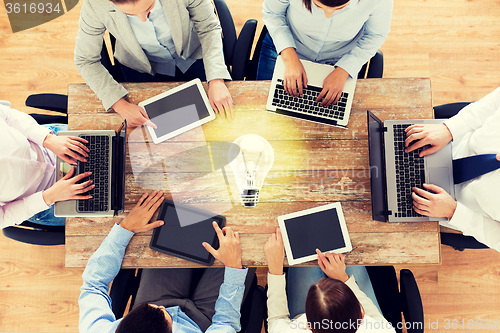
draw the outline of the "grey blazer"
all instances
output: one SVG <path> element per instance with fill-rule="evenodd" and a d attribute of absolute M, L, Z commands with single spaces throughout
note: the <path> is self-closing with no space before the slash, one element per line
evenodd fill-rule
<path fill-rule="evenodd" d="M 80 18 L 75 50 L 75 63 L 81 75 L 87 84 L 96 94 L 103 104 L 104 108 L 108 110 L 121 98 L 127 96 L 128 92 L 123 86 L 116 82 L 100 62 L 100 56 L 105 30 L 107 30 L 116 38 L 115 57 L 120 63 L 137 71 L 152 74 L 151 64 L 138 42 L 131 28 L 126 15 L 121 11 L 110 0 L 84 0 Z M 231 79 L 226 67 L 223 55 L 220 23 L 215 14 L 213 5 L 210 0 L 160 0 L 163 7 L 171 32 L 177 54 L 182 58 L 203 59 L 207 81 L 214 79 Z"/>

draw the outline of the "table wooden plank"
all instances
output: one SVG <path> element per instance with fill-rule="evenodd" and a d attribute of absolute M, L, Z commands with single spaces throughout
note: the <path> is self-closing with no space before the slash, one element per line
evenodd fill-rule
<path fill-rule="evenodd" d="M 416 263 L 423 264 L 435 264 L 440 263 L 440 243 L 439 234 L 435 232 L 418 232 L 364 233 L 350 233 L 354 250 L 346 256 L 346 265 L 377 265 L 412 264 Z M 133 237 L 127 248 L 122 266 L 124 268 L 146 267 L 150 268 L 157 267 L 200 267 L 200 265 L 151 250 L 149 246 L 150 237 L 141 234 Z M 68 238 L 66 244 L 66 267 L 84 267 L 91 256 L 102 242 L 106 236 L 77 236 Z M 242 246 L 242 264 L 247 267 L 254 266 L 263 266 L 267 265 L 263 248 L 269 236 L 268 234 L 241 234 L 240 238 Z M 317 261 L 312 261 L 303 265 L 317 266 Z M 213 266 L 222 266 L 221 262 L 216 260 Z M 289 264 L 285 257 L 285 265 Z"/>

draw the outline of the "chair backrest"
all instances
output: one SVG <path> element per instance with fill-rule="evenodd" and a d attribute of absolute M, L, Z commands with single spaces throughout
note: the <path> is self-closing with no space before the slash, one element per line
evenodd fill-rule
<path fill-rule="evenodd" d="M 383 69 L 384 65 L 383 60 L 383 55 L 382 51 L 378 50 L 374 56 L 366 63 L 362 67 L 358 74 L 358 79 L 369 78 L 383 78 Z"/>
<path fill-rule="evenodd" d="M 255 80 L 256 78 L 258 65 L 260 57 L 263 41 L 268 31 L 265 25 L 264 25 L 259 36 L 259 38 L 256 44 L 253 55 L 251 59 L 246 66 L 245 71 L 246 79 L 249 80 Z M 252 42 L 253 44 L 253 39 Z"/>
<path fill-rule="evenodd" d="M 400 272 L 400 301 L 402 305 L 402 311 L 404 315 L 405 323 L 405 327 L 408 333 L 424 333 L 424 315 L 422 302 L 418 286 L 414 277 L 411 271 L 407 269 L 402 269 Z"/>
<path fill-rule="evenodd" d="M 108 71 L 117 82 L 124 82 L 125 80 L 122 73 L 121 69 L 116 60 L 115 61 L 115 65 L 112 63 L 106 44 L 103 39 L 103 45 L 101 51 L 101 63 Z M 114 54 L 116 41 L 115 37 L 113 35 L 109 34 L 111 45 L 111 54 Z"/>
<path fill-rule="evenodd" d="M 2 232 L 5 237 L 24 243 L 35 245 L 44 245 L 48 246 L 65 244 L 65 226 L 45 226 L 26 221 L 17 226 L 12 226 L 2 229 Z"/>
<path fill-rule="evenodd" d="M 223 44 L 224 56 L 226 64 L 228 68 L 232 65 L 233 61 L 233 56 L 236 45 L 237 38 L 236 31 L 233 19 L 228 7 L 224 0 L 214 0 L 214 3 L 221 25 L 223 37 Z"/>

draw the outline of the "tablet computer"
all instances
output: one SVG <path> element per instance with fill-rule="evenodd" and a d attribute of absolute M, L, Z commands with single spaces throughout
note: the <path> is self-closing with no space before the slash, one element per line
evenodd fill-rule
<path fill-rule="evenodd" d="M 225 226 L 225 218 L 226 217 L 169 201 L 165 199 L 160 208 L 158 219 L 165 222 L 161 227 L 155 228 L 150 243 L 150 248 L 157 251 L 207 266 L 211 266 L 214 262 L 214 258 L 202 245 L 203 241 L 209 243 L 214 249 L 218 249 L 219 244 L 217 235 L 211 222 L 216 221 L 221 229 Z"/>
<path fill-rule="evenodd" d="M 155 144 L 162 142 L 217 118 L 209 102 L 208 97 L 199 79 L 194 79 L 184 84 L 141 102 L 137 105 L 144 108 L 151 120 L 157 126 L 157 130 L 147 125 L 147 128 Z"/>
<path fill-rule="evenodd" d="M 318 257 L 315 250 L 318 249 L 323 252 L 331 252 L 340 253 L 352 251 L 352 248 L 340 202 L 330 204 L 284 215 L 278 217 L 279 224 L 289 265 L 294 265 L 317 259 Z"/>

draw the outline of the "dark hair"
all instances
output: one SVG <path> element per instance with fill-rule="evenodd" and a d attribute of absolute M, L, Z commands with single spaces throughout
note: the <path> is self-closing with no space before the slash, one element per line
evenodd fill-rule
<path fill-rule="evenodd" d="M 351 0 L 318 0 L 320 3 L 326 6 L 331 7 L 336 7 L 341 6 L 345 4 Z M 312 0 L 302 0 L 305 7 L 311 12 L 312 12 L 311 5 L 312 7 Z"/>
<path fill-rule="evenodd" d="M 140 0 L 110 0 L 112 3 L 117 4 L 123 4 L 132 3 L 134 4 L 138 2 Z"/>
<path fill-rule="evenodd" d="M 115 332 L 118 333 L 172 333 L 172 328 L 168 321 L 166 320 L 164 312 L 159 308 L 154 308 L 147 303 L 142 303 L 129 312 L 122 320 L 118 326 Z"/>
<path fill-rule="evenodd" d="M 307 295 L 305 308 L 307 320 L 310 324 L 310 328 L 313 333 L 332 333 L 339 332 L 352 333 L 356 332 L 358 320 L 362 318 L 361 305 L 352 290 L 344 283 L 338 280 L 326 277 L 321 279 L 315 284 L 310 287 Z M 323 325 L 326 319 L 330 325 Z"/>

